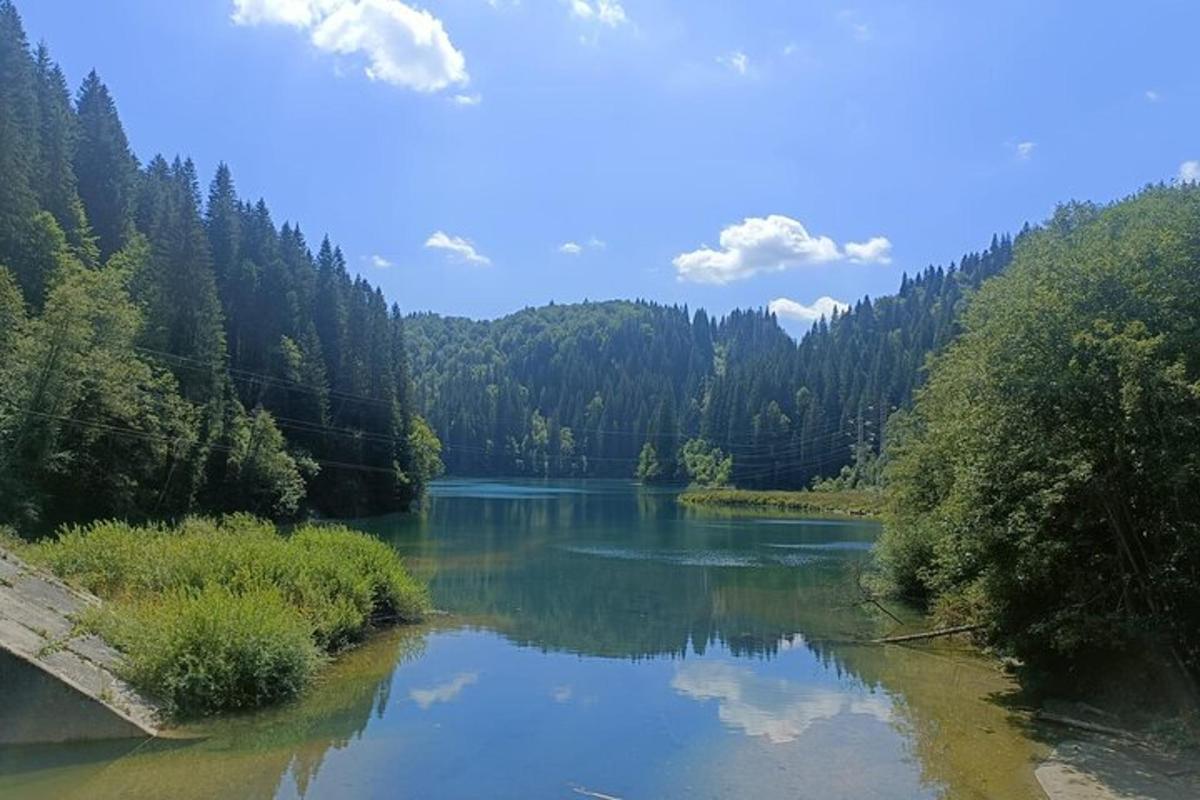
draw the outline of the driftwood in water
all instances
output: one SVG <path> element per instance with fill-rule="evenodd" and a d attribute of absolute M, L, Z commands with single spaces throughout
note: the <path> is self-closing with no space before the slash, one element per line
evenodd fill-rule
<path fill-rule="evenodd" d="M 912 641 L 924 640 L 957 634 L 971 632 L 981 629 L 983 625 L 974 624 L 955 626 L 917 633 L 884 637 L 871 640 L 873 644 L 901 643 Z"/>

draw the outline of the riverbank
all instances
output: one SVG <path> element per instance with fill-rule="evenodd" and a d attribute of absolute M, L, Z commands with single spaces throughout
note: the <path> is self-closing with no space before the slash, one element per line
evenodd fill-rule
<path fill-rule="evenodd" d="M 835 514 L 868 518 L 877 518 L 883 513 L 883 494 L 877 491 L 865 490 L 818 491 L 811 490 L 797 491 L 766 491 L 729 488 L 689 489 L 679 495 L 678 500 L 681 504 L 692 506 L 708 506 L 734 508 L 762 509 L 802 513 Z"/>
<path fill-rule="evenodd" d="M 156 700 L 167 717 L 178 718 L 256 708 L 289 699 L 306 689 L 327 660 L 377 627 L 420 620 L 429 610 L 428 591 L 407 572 L 396 552 L 376 538 L 339 526 L 304 525 L 284 536 L 270 523 L 240 514 L 219 519 L 189 518 L 176 527 L 109 522 L 64 529 L 53 540 L 13 545 L 21 557 L 103 601 L 76 616 L 76 628 L 97 635 L 122 653 L 119 675 Z"/>

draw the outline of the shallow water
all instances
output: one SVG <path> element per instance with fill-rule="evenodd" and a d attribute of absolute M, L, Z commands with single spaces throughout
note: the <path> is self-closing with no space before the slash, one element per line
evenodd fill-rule
<path fill-rule="evenodd" d="M 727 798 L 1036 798 L 1032 769 L 1039 751 L 1005 701 L 1014 689 L 988 661 L 949 646 L 885 647 L 851 643 L 890 630 L 895 622 L 858 606 L 853 572 L 879 531 L 872 522 L 712 513 L 676 505 L 673 494 L 620 482 L 557 483 L 445 481 L 436 485 L 424 513 L 354 522 L 393 543 L 432 585 L 435 604 L 450 614 L 429 625 L 386 633 L 339 660 L 302 701 L 264 713 L 192 726 L 204 739 L 0 749 L 0 798 Z"/>

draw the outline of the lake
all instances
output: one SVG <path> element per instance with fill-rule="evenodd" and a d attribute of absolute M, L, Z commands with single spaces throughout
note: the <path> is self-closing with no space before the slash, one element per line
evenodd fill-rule
<path fill-rule="evenodd" d="M 679 507 L 673 492 L 621 482 L 512 482 L 449 480 L 437 482 L 422 513 L 359 520 L 352 523 L 392 543 L 430 584 L 439 615 L 431 624 L 384 633 L 336 661 L 304 699 L 282 708 L 190 726 L 203 739 L 0 748 L 0 798 L 644 798 L 1024 798 L 1040 796 L 1032 770 L 1043 749 L 1029 738 L 1011 699 L 1016 688 L 990 661 L 955 645 L 883 646 L 858 643 L 897 628 L 897 622 L 862 602 L 856 575 L 879 531 L 875 522 L 725 512 Z"/>

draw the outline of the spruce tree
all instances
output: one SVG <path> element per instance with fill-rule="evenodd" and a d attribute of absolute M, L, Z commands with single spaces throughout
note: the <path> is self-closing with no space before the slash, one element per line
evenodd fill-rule
<path fill-rule="evenodd" d="M 138 165 L 131 151 L 113 100 L 107 88 L 93 69 L 82 84 L 77 101 L 79 139 L 74 161 L 74 169 L 78 184 L 78 193 L 97 239 L 101 259 L 106 259 L 122 247 L 132 232 Z"/>

